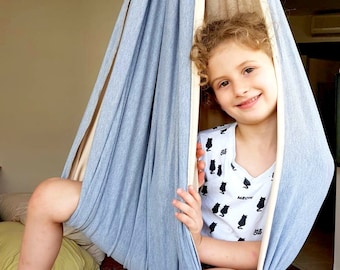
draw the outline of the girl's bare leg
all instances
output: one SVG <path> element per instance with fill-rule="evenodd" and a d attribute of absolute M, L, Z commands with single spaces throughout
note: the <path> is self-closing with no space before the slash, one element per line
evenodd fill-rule
<path fill-rule="evenodd" d="M 22 243 L 18 270 L 50 270 L 52 267 L 60 249 L 63 234 L 62 227 L 62 223 L 68 220 L 76 208 L 79 200 L 81 187 L 81 182 L 56 178 L 52 178 L 44 181 L 37 187 L 33 193 L 28 206 L 27 217 L 23 239 Z"/>

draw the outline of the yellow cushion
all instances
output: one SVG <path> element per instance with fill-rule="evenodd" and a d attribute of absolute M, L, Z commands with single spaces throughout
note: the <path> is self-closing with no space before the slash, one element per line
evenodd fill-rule
<path fill-rule="evenodd" d="M 22 237 L 24 229 L 24 225 L 18 222 L 0 222 L 0 269 L 12 270 L 16 270 L 17 268 L 19 257 L 21 242 Z M 61 249 L 54 265 L 53 270 L 63 270 L 67 269 L 78 270 L 98 270 L 99 266 L 90 254 L 80 247 L 73 241 L 64 237 L 62 243 Z"/>

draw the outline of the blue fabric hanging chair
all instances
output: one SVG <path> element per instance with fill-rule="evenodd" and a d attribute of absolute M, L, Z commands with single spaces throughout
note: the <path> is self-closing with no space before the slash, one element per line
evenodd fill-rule
<path fill-rule="evenodd" d="M 217 1 L 172 0 L 164 1 L 138 0 L 125 0 L 106 52 L 94 89 L 66 163 L 62 177 L 83 181 L 80 202 L 67 224 L 81 230 L 105 252 L 130 270 L 147 269 L 202 269 L 189 232 L 183 225 L 174 218 L 174 209 L 171 203 L 179 186 L 183 188 L 194 182 L 195 166 L 195 148 L 198 120 L 199 81 L 192 67 L 189 57 L 194 28 L 201 23 L 204 16 L 216 16 L 216 9 L 225 11 L 218 16 L 228 16 L 236 10 L 254 10 L 265 15 L 269 31 L 273 34 L 274 61 L 279 85 L 278 116 L 278 144 L 277 165 L 270 203 L 271 207 L 263 241 L 258 269 L 286 269 L 297 255 L 308 235 L 328 190 L 334 171 L 334 163 L 331 156 L 311 90 L 284 13 L 279 0 L 258 1 Z"/>

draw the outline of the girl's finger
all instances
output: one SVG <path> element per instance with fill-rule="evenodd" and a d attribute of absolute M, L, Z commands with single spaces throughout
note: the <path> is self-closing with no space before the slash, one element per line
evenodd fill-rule
<path fill-rule="evenodd" d="M 190 187 L 188 187 L 188 191 L 182 190 L 184 189 L 179 189 L 177 190 L 177 194 L 183 199 L 186 204 L 192 208 L 197 209 L 201 207 L 201 203 L 199 194 L 196 192 L 192 186 Z"/>
<path fill-rule="evenodd" d="M 201 197 L 197 190 L 191 185 L 188 186 L 188 191 L 190 195 L 194 198 L 195 202 L 200 204 L 201 202 Z"/>

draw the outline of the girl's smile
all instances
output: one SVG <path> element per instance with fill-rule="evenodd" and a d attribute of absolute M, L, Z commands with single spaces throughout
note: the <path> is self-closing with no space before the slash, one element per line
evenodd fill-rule
<path fill-rule="evenodd" d="M 247 109 L 252 107 L 257 102 L 261 95 L 262 94 L 258 95 L 245 101 L 240 103 L 241 104 L 235 105 L 238 107 L 242 109 Z"/>

